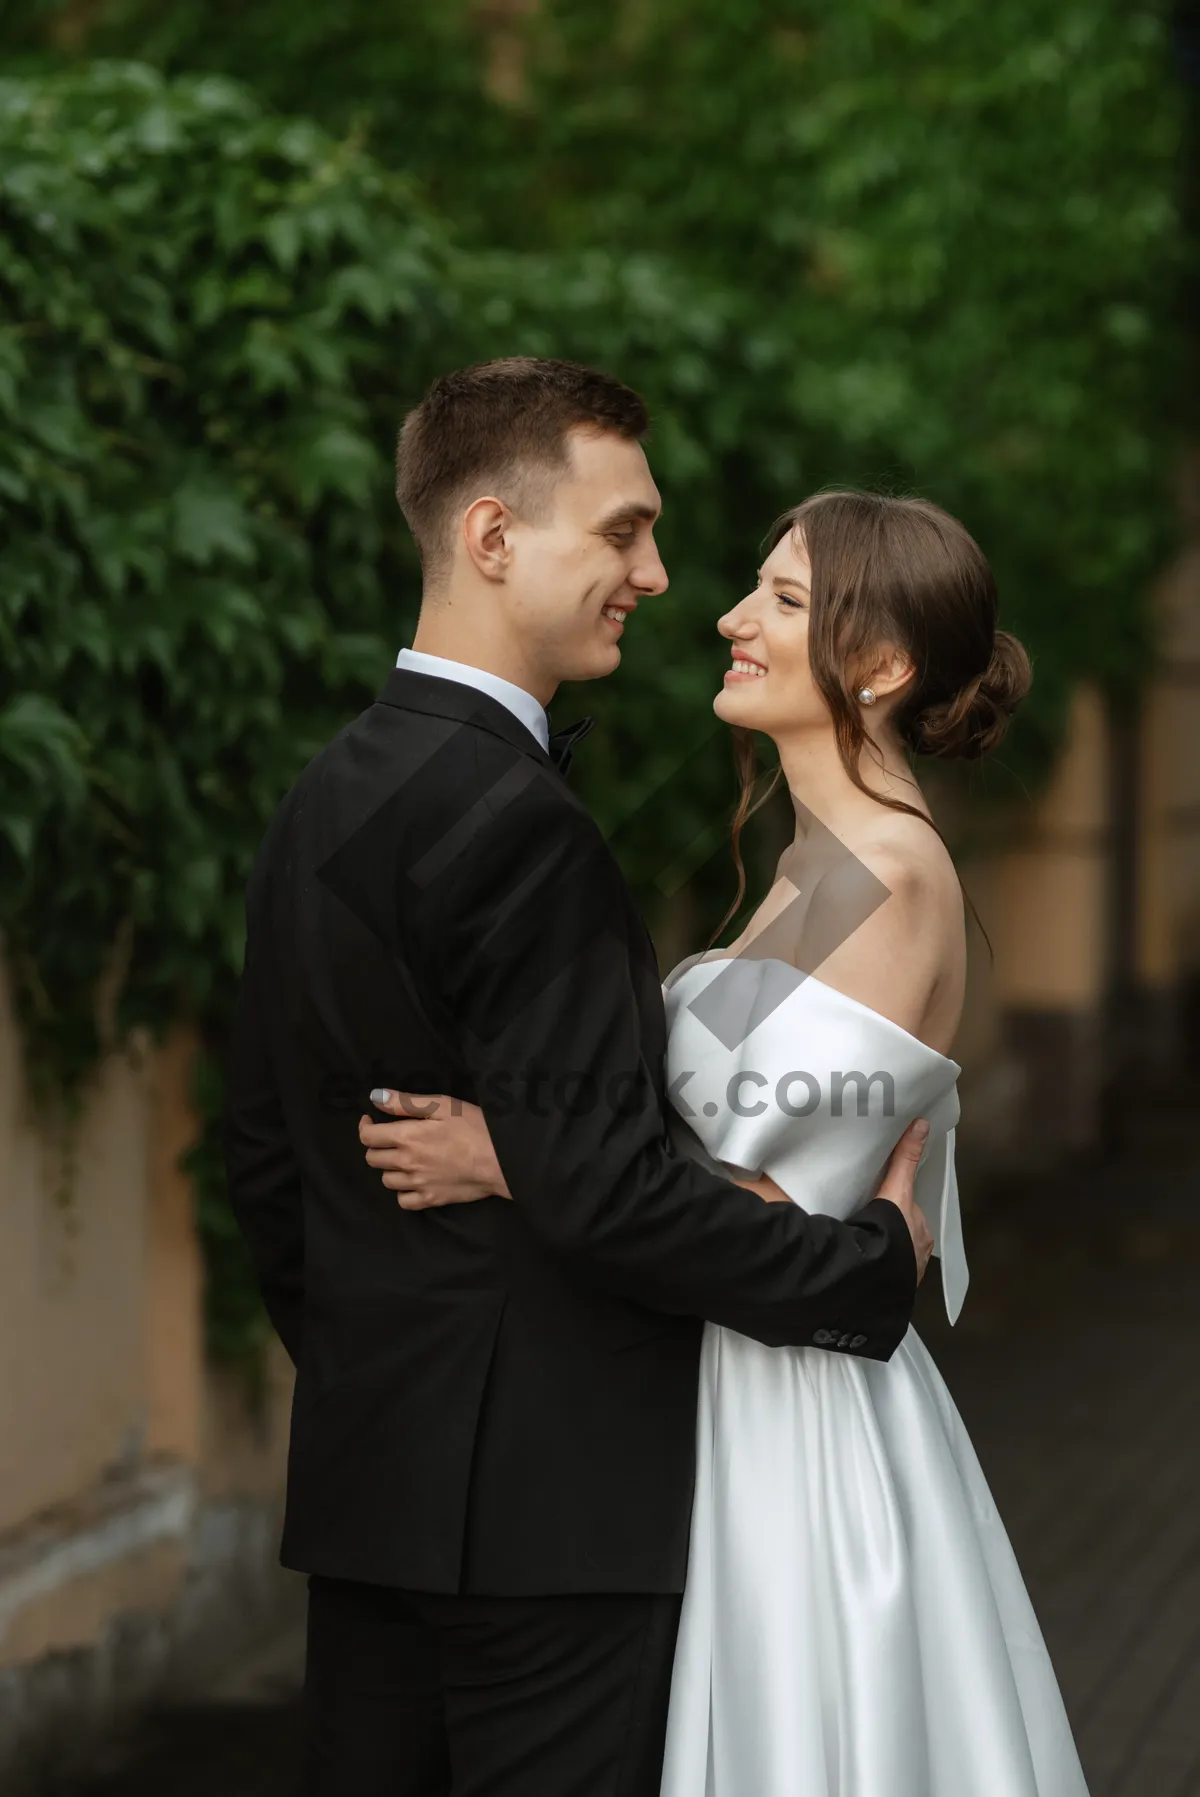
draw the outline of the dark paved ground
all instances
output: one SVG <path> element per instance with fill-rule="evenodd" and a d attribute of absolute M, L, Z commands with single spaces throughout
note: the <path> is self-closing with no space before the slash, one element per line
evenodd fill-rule
<path fill-rule="evenodd" d="M 1176 1117 L 1176 1128 L 1149 1151 L 989 1205 L 966 1219 L 974 1285 L 957 1329 L 945 1325 L 935 1281 L 922 1294 L 917 1326 L 937 1356 L 969 1427 L 1006 1522 L 1054 1656 L 1094 1797 L 1200 1797 L 1200 1152 Z M 273 1665 L 230 1687 L 242 1698 L 152 1720 L 133 1744 L 129 1756 L 76 1797 L 295 1797 L 298 1744 L 295 1649 L 284 1648 Z"/>

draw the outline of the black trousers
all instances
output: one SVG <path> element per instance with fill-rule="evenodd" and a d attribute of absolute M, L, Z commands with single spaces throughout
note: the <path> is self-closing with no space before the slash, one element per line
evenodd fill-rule
<path fill-rule="evenodd" d="M 430 1595 L 315 1577 L 309 1579 L 308 1656 L 305 1695 L 307 1742 L 305 1797 L 658 1797 L 672 1662 L 680 1607 L 679 1597 L 644 1595 L 511 1598 Z"/>

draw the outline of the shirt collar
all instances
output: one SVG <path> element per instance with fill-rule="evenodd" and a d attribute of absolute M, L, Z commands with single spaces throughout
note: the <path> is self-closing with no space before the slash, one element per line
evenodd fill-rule
<path fill-rule="evenodd" d="M 545 751 L 549 747 L 549 722 L 547 712 L 534 696 L 519 686 L 489 671 L 448 658 L 404 647 L 398 654 L 396 665 L 398 669 L 428 674 L 469 686 L 490 696 L 503 705 L 528 729 Z"/>

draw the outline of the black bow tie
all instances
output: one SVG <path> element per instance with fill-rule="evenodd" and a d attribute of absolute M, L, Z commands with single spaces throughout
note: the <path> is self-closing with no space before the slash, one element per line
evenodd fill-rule
<path fill-rule="evenodd" d="M 589 715 L 574 724 L 551 735 L 548 744 L 548 753 L 552 762 L 564 777 L 569 770 L 575 745 L 585 737 L 594 727 L 595 719 Z"/>

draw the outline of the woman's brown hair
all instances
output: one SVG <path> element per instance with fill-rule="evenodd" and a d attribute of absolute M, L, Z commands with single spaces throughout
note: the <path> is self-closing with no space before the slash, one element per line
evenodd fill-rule
<path fill-rule="evenodd" d="M 814 683 L 829 709 L 841 761 L 851 782 L 882 805 L 929 820 L 916 806 L 874 792 L 863 779 L 860 762 L 869 741 L 856 693 L 880 646 L 893 644 L 911 658 L 916 677 L 890 722 L 911 753 L 947 758 L 977 759 L 997 747 L 1032 680 L 1028 655 L 1015 637 L 997 628 L 998 600 L 994 576 L 981 550 L 959 521 L 926 500 L 833 490 L 816 495 L 779 517 L 769 534 L 768 553 L 789 533 L 802 539 L 812 566 L 808 650 Z M 735 726 L 733 734 L 740 793 L 732 824 L 732 852 L 739 880 L 736 898 L 711 940 L 715 940 L 743 903 L 747 881 L 739 844 L 745 822 L 772 795 L 783 774 L 779 767 L 756 801 L 757 757 L 753 731 Z"/>

